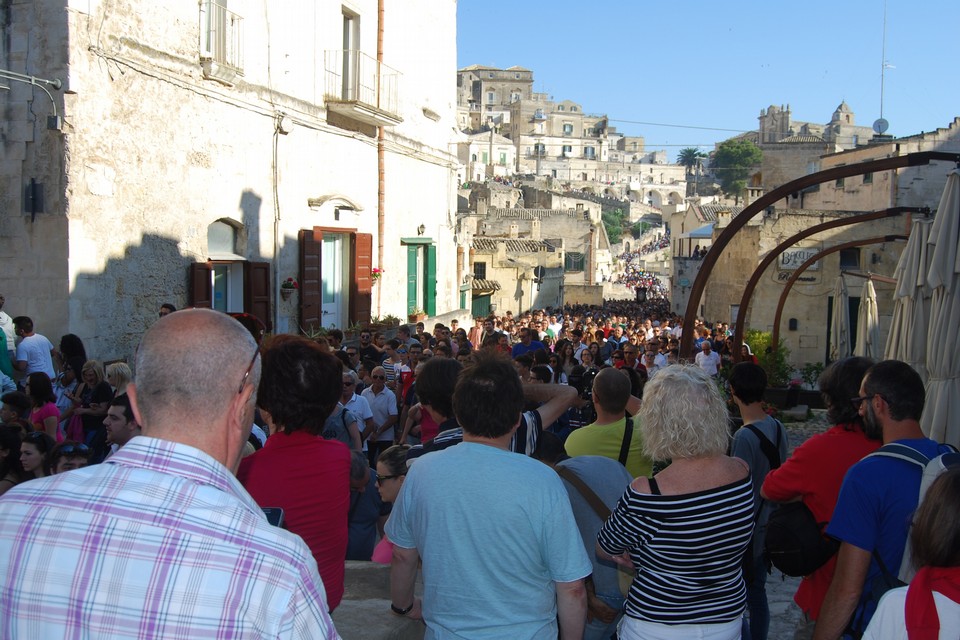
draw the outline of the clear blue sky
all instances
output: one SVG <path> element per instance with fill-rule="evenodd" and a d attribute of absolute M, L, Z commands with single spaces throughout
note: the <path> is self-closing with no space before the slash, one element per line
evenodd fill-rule
<path fill-rule="evenodd" d="M 635 0 L 577 2 L 570 0 L 458 0 L 458 69 L 475 63 L 503 68 L 518 65 L 534 71 L 534 90 L 581 103 L 586 113 L 606 113 L 620 132 L 645 136 L 648 150 L 664 148 L 672 159 L 680 147 L 701 145 L 705 149 L 735 133 L 625 123 L 617 120 L 742 130 L 756 129 L 760 108 L 790 103 L 793 120 L 827 123 L 842 99 L 852 107 L 859 125 L 870 126 L 880 115 L 881 59 L 888 61 L 884 87 L 883 117 L 890 122 L 889 134 L 903 136 L 947 126 L 960 111 L 960 57 L 957 50 L 960 3 L 956 0 L 887 0 L 886 56 L 882 56 L 884 0 L 807 0 L 797 3 L 733 0 L 724 2 L 693 0 L 682 2 Z"/>

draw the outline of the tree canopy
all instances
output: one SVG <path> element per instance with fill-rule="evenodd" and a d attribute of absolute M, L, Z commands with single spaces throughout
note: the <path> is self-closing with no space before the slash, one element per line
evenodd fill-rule
<path fill-rule="evenodd" d="M 721 143 L 714 154 L 713 162 L 714 172 L 721 184 L 721 188 L 726 195 L 739 199 L 746 186 L 746 181 L 753 169 L 759 166 L 762 159 L 762 152 L 755 144 L 745 138 L 727 140 Z"/>

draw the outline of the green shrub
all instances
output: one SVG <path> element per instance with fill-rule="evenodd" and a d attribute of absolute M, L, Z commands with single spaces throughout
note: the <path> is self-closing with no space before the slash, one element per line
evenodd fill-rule
<path fill-rule="evenodd" d="M 782 338 L 779 342 L 779 348 L 774 352 L 771 348 L 772 333 L 748 328 L 744 337 L 744 342 L 750 346 L 752 352 L 758 359 L 760 365 L 766 371 L 768 379 L 768 387 L 786 387 L 791 378 L 793 371 L 792 367 L 788 364 L 789 351 L 785 346 Z"/>

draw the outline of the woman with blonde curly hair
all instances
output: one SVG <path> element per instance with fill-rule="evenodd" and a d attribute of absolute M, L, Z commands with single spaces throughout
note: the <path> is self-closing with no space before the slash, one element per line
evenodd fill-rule
<path fill-rule="evenodd" d="M 118 396 L 126 393 L 127 386 L 132 379 L 132 372 L 128 364 L 124 362 L 115 362 L 106 366 L 105 373 L 105 378 L 114 390 L 114 395 Z"/>
<path fill-rule="evenodd" d="M 746 592 L 740 565 L 753 530 L 753 496 L 748 466 L 741 460 L 727 456 L 730 437 L 727 409 L 715 382 L 697 366 L 677 365 L 665 368 L 646 384 L 639 416 L 646 454 L 654 460 L 673 460 L 667 468 L 650 478 L 636 477 L 598 535 L 597 554 L 636 570 L 619 633 L 621 639 L 709 638 L 718 640 L 739 639 Z"/>

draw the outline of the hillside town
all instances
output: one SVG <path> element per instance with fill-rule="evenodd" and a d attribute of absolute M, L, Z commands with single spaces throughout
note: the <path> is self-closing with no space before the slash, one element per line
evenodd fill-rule
<path fill-rule="evenodd" d="M 9 3 L 0 14 L 0 257 L 0 637 L 610 638 L 937 638 L 960 625 L 956 552 L 936 555 L 960 534 L 952 512 L 960 495 L 960 342 L 960 116 L 901 137 L 840 94 L 831 113 L 795 113 L 784 94 L 756 106 L 756 127 L 706 147 L 658 148 L 620 124 L 595 94 L 552 95 L 520 58 L 505 69 L 457 59 L 457 0 L 271 2 L 220 0 L 180 3 L 36 0 Z M 807 528 L 801 543 L 782 533 Z"/>

